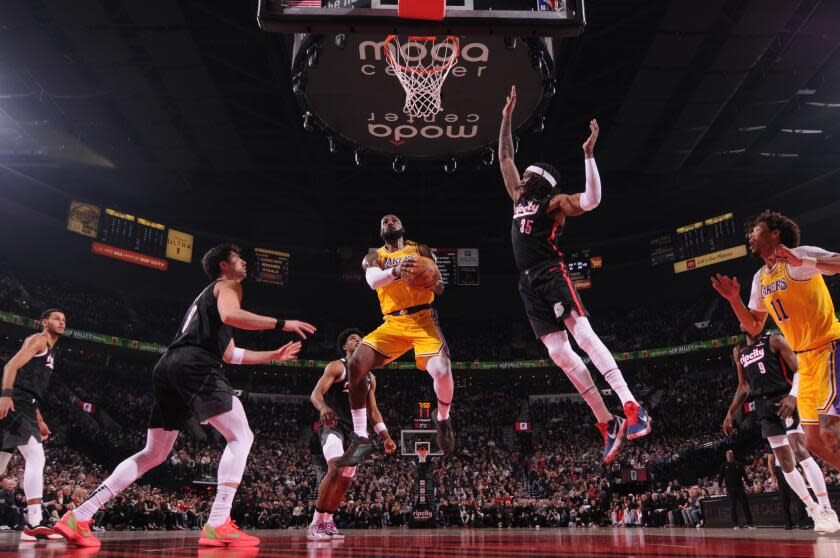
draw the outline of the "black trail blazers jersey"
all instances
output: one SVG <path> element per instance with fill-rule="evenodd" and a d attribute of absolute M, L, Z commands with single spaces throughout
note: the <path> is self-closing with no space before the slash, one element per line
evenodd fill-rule
<path fill-rule="evenodd" d="M 739 350 L 739 360 L 743 368 L 745 376 L 750 385 L 750 401 L 757 398 L 783 394 L 789 392 L 791 385 L 791 381 L 788 377 L 788 372 L 780 354 L 775 354 L 770 350 L 769 333 L 758 338 L 755 344 L 742 346 Z"/>
<path fill-rule="evenodd" d="M 25 392 L 24 396 L 33 397 L 39 401 L 43 401 L 47 390 L 54 367 L 55 355 L 53 348 L 48 343 L 45 351 L 36 355 L 25 365 L 19 369 L 14 384 L 15 393 Z"/>
<path fill-rule="evenodd" d="M 189 308 L 173 342 L 169 346 L 169 350 L 184 347 L 191 347 L 203 350 L 210 354 L 220 363 L 227 347 L 233 337 L 233 328 L 223 323 L 219 314 L 214 288 L 217 281 L 207 286 L 198 296 Z"/>
<path fill-rule="evenodd" d="M 345 425 L 349 424 L 352 431 L 352 417 L 348 392 L 349 384 L 349 380 L 347 366 L 347 360 L 343 358 L 340 361 L 344 367 L 344 371 L 340 377 L 336 379 L 324 395 L 324 399 L 327 404 L 336 414 L 340 422 Z M 371 378 L 369 373 L 366 378 L 367 389 L 369 390 L 371 383 Z"/>
<path fill-rule="evenodd" d="M 564 226 L 556 222 L 554 218 L 546 212 L 551 199 L 550 195 L 543 200 L 527 199 L 520 199 L 515 203 L 511 233 L 514 256 L 517 266 L 520 272 L 546 261 L 562 258 L 563 254 L 559 248 L 558 241 L 563 232 Z"/>

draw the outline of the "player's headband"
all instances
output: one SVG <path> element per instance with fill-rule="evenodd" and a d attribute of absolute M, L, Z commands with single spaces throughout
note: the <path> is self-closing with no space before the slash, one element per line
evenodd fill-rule
<path fill-rule="evenodd" d="M 548 171 L 539 166 L 535 165 L 530 165 L 532 166 L 527 167 L 525 172 L 530 172 L 538 175 L 544 178 L 552 187 L 556 187 L 557 181 Z"/>

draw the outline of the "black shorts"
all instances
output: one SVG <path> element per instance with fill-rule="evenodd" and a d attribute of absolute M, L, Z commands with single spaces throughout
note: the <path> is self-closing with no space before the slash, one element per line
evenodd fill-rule
<path fill-rule="evenodd" d="M 794 410 L 792 416 L 785 420 L 781 419 L 777 414 L 779 409 L 778 403 L 785 398 L 788 394 L 780 394 L 780 395 L 757 399 L 753 402 L 755 410 L 755 418 L 760 422 L 762 434 L 764 438 L 787 435 L 788 432 L 798 428 L 800 421 L 798 411 Z"/>
<path fill-rule="evenodd" d="M 581 301 L 580 297 L 569 276 L 565 264 L 562 260 L 554 260 L 533 267 L 520 274 L 519 290 L 525 309 L 533 330 L 537 338 L 565 329 L 563 321 L 573 309 L 581 316 L 589 316 Z"/>
<path fill-rule="evenodd" d="M 185 347 L 167 351 L 156 364 L 153 373 L 153 392 L 155 400 L 149 422 L 149 428 L 163 428 L 169 430 L 181 430 L 190 417 L 194 416 L 202 423 L 213 417 L 232 410 L 234 391 L 227 379 L 222 373 L 222 365 L 211 354 Z"/>
<path fill-rule="evenodd" d="M 12 453 L 17 446 L 26 445 L 33 436 L 40 443 L 42 439 L 36 417 L 37 402 L 33 397 L 24 397 L 16 393 L 13 397 L 14 411 L 10 410 L 6 417 L 0 420 L 0 450 Z"/>
<path fill-rule="evenodd" d="M 320 425 L 318 431 L 321 447 L 325 445 L 327 438 L 330 434 L 336 435 L 342 442 L 342 446 L 346 449 L 350 442 L 350 438 L 354 430 L 353 425 L 346 421 L 340 420 L 335 426 L 327 427 Z"/>

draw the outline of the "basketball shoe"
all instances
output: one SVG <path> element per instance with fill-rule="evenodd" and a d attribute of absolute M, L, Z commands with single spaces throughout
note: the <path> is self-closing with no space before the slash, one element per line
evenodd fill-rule
<path fill-rule="evenodd" d="M 639 405 L 629 400 L 624 406 L 625 415 L 627 418 L 627 439 L 634 440 L 643 437 L 650 433 L 652 429 L 652 420 L 645 410 Z"/>
<path fill-rule="evenodd" d="M 439 447 L 444 454 L 450 454 L 454 450 L 455 442 L 455 437 L 451 422 L 451 417 L 440 421 L 437 418 L 437 409 L 432 411 L 431 416 L 432 420 L 435 425 L 437 430 Z"/>
<path fill-rule="evenodd" d="M 81 521 L 76 518 L 74 511 L 71 510 L 65 513 L 53 528 L 62 535 L 71 543 L 78 546 L 89 547 L 100 547 L 102 542 L 92 535 L 90 527 L 93 520 Z"/>
<path fill-rule="evenodd" d="M 212 546 L 241 547 L 256 546 L 260 544 L 260 538 L 248 534 L 242 531 L 229 516 L 228 519 L 221 525 L 217 527 L 213 527 L 209 524 L 205 524 L 200 537 L 198 544 L 202 546 Z"/>
<path fill-rule="evenodd" d="M 375 448 L 371 440 L 367 437 L 362 437 L 355 433 L 351 434 L 349 446 L 342 456 L 338 457 L 335 461 L 336 467 L 351 467 L 355 466 L 373 452 Z"/>
<path fill-rule="evenodd" d="M 616 456 L 620 448 L 627 429 L 627 421 L 615 415 L 613 420 L 607 423 L 597 423 L 597 427 L 601 432 L 604 438 L 604 448 L 602 454 L 605 462 L 610 463 Z"/>

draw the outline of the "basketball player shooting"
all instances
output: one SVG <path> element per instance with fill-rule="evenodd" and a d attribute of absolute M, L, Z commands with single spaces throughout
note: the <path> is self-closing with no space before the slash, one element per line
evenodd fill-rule
<path fill-rule="evenodd" d="M 0 476 L 5 472 L 16 447 L 25 460 L 23 488 L 27 504 L 27 521 L 20 538 L 21 541 L 33 541 L 62 538 L 57 532 L 42 523 L 43 477 L 45 458 L 42 442 L 46 441 L 51 434 L 40 413 L 39 406 L 44 400 L 54 367 L 55 357 L 54 349 L 59 337 L 65 333 L 66 321 L 64 313 L 57 309 L 49 309 L 41 315 L 42 331 L 25 339 L 21 348 L 4 366 L 0 406 Z"/>
<path fill-rule="evenodd" d="M 551 358 L 565 373 L 592 410 L 604 439 L 603 458 L 608 463 L 616 456 L 624 438 L 637 439 L 650 433 L 652 420 L 631 393 L 614 358 L 591 327 L 588 315 L 570 278 L 558 242 L 566 226 L 567 218 L 579 216 L 595 209 L 601 201 L 601 183 L 594 157 L 594 149 L 600 128 L 595 120 L 590 121 L 590 135 L 583 145 L 585 160 L 586 186 L 584 193 L 562 194 L 557 170 L 548 163 L 535 163 L 527 167 L 521 178 L 514 160 L 511 120 L 516 102 L 516 90 L 514 85 L 503 109 L 499 141 L 499 161 L 506 190 L 513 202 L 512 242 L 515 262 L 520 272 L 519 291 L 534 333 L 546 347 Z M 567 333 L 572 334 L 579 347 L 585 351 L 621 400 L 627 421 L 609 412 L 584 362 L 571 346 Z"/>
<path fill-rule="evenodd" d="M 761 424 L 762 435 L 768 442 L 788 485 L 804 504 L 809 515 L 814 521 L 816 531 L 822 533 L 834 533 L 840 529 L 836 513 L 831 508 L 825 481 L 821 469 L 805 447 L 804 434 L 796 408 L 799 389 L 798 359 L 783 336 L 772 334 L 764 334 L 757 338 L 747 333 L 745 345 L 733 347 L 733 355 L 738 377 L 738 386 L 723 424 L 723 430 L 729 436 L 734 434 L 734 415 L 745 402 Z M 798 461 L 818 500 L 814 501 L 809 492 L 802 474 L 794 467 Z"/>
<path fill-rule="evenodd" d="M 95 513 L 111 499 L 151 469 L 162 463 L 171 452 L 180 431 L 191 417 L 214 427 L 225 439 L 227 444 L 219 463 L 216 497 L 198 542 L 202 546 L 225 547 L 257 546 L 260 540 L 241 531 L 229 516 L 234 496 L 241 481 L 253 438 L 243 407 L 222 371 L 223 363 L 237 365 L 292 360 L 301 348 L 301 341 L 292 342 L 272 351 L 254 351 L 236 347 L 233 338 L 233 330 L 278 330 L 295 333 L 304 339 L 316 329 L 308 323 L 258 315 L 242 309 L 242 282 L 247 276 L 246 264 L 238 247 L 232 244 L 223 244 L 210 249 L 202 258 L 202 266 L 212 282 L 202 291 L 188 309 L 174 340 L 155 366 L 152 376 L 152 391 L 154 396 L 145 448 L 119 464 L 112 474 L 79 507 L 64 514 L 55 528 L 71 542 L 79 546 L 98 547 L 101 543 L 90 533 L 90 524 Z"/>
<path fill-rule="evenodd" d="M 840 255 L 812 246 L 800 246 L 800 228 L 793 220 L 777 212 L 767 210 L 756 217 L 748 237 L 751 253 L 761 258 L 765 264 L 754 274 L 748 306 L 741 301 L 739 280 L 720 274 L 711 277 L 712 287 L 729 302 L 744 331 L 755 337 L 763 330 L 769 313 L 798 358 L 800 382 L 797 404 L 801 422 L 804 426 L 806 445 L 813 454 L 840 470 L 840 396 L 836 388 L 840 362 L 838 351 L 840 328 L 832 299 L 822 276 L 840 273 Z"/>
<path fill-rule="evenodd" d="M 455 437 L 449 414 L 454 390 L 448 346 L 439 325 L 436 311 L 432 306 L 435 296 L 443 294 L 444 286 L 432 252 L 428 246 L 404 240 L 405 231 L 399 217 L 387 214 L 381 219 L 380 234 L 385 244 L 365 257 L 363 264 L 368 285 L 378 293 L 384 324 L 366 336 L 353 354 L 348 364 L 350 379 L 349 393 L 354 432 L 349 446 L 341 457 L 336 460 L 336 465 L 342 467 L 354 466 L 375 450 L 368 436 L 366 400 L 367 396 L 366 378 L 371 369 L 387 364 L 413 348 L 417 367 L 428 372 L 433 379 L 438 405 L 431 418 L 436 425 L 440 449 L 446 454 L 453 452 Z"/>
<path fill-rule="evenodd" d="M 320 485 L 313 518 L 308 530 L 307 539 L 313 541 L 345 538 L 334 524 L 333 515 L 340 505 L 355 476 L 356 467 L 336 467 L 335 460 L 342 455 L 354 431 L 348 391 L 349 381 L 347 363 L 362 342 L 362 332 L 355 329 L 342 331 L 338 338 L 338 348 L 343 358 L 330 362 L 313 390 L 310 399 L 316 409 L 320 414 L 319 435 L 324 457 L 328 465 L 328 470 Z M 375 397 L 376 379 L 370 372 L 364 383 L 367 387 L 367 412 L 374 425 L 374 431 L 381 437 L 387 455 L 396 451 L 396 444 L 391 438 L 385 425 Z"/>

